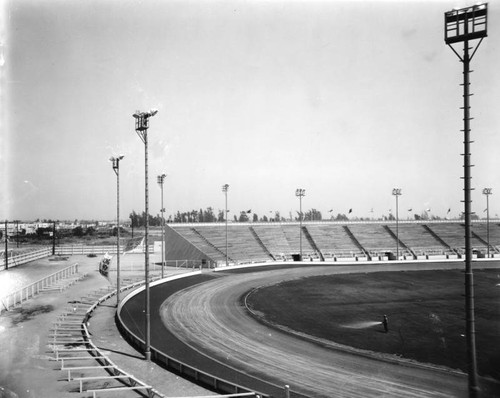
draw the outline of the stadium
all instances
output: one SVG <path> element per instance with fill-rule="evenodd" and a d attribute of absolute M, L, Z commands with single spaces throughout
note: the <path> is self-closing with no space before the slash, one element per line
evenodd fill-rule
<path fill-rule="evenodd" d="M 284 385 L 291 385 L 287 393 L 295 397 L 360 396 L 462 396 L 459 374 L 466 369 L 464 354 L 447 357 L 440 342 L 447 341 L 447 349 L 460 351 L 464 332 L 453 331 L 460 323 L 460 310 L 450 325 L 440 319 L 461 300 L 460 284 L 449 295 L 445 290 L 458 275 L 463 263 L 463 223 L 447 222 L 406 222 L 398 225 L 399 257 L 396 253 L 396 223 L 379 222 L 365 223 L 333 223 L 329 222 L 232 224 L 227 227 L 228 265 L 225 257 L 226 241 L 224 224 L 169 225 L 166 229 L 166 263 L 183 259 L 196 260 L 202 272 L 190 281 L 173 281 L 164 288 L 159 285 L 151 289 L 152 301 L 163 308 L 152 311 L 152 322 L 166 325 L 167 330 L 152 331 L 153 356 L 167 367 L 195 381 L 210 384 L 215 377 L 222 379 L 217 384 L 223 393 L 256 391 L 263 396 L 281 396 Z M 315 276 L 320 280 L 339 273 L 352 273 L 358 277 L 347 279 L 343 288 L 360 283 L 357 279 L 366 278 L 365 289 L 370 290 L 370 274 L 386 275 L 390 273 L 403 280 L 408 277 L 408 271 L 412 271 L 412 284 L 430 277 L 429 288 L 413 293 L 401 288 L 377 306 L 378 316 L 362 308 L 376 301 L 379 290 L 368 293 L 356 292 L 355 296 L 363 296 L 351 314 L 335 313 L 329 315 L 339 317 L 332 322 L 345 324 L 350 335 L 360 331 L 370 331 L 353 339 L 330 334 L 331 324 L 313 316 L 301 321 L 316 305 L 335 306 L 334 300 L 317 301 L 324 294 Z M 307 366 L 294 371 L 297 354 L 283 348 L 276 342 L 288 338 L 299 340 L 288 343 L 294 347 L 304 344 L 319 346 L 319 351 L 333 351 L 383 363 L 384 368 L 391 366 L 410 372 L 413 381 L 399 384 L 387 380 L 380 385 L 370 380 L 373 369 L 365 376 L 361 375 L 358 363 L 354 367 L 357 377 L 318 374 L 316 369 L 331 366 L 311 361 L 312 354 L 305 355 Z M 482 330 L 481 352 L 490 357 L 481 363 L 485 396 L 497 394 L 495 369 L 499 353 L 487 342 L 494 338 L 495 315 L 490 313 L 480 323 L 489 325 L 490 331 Z M 498 248 L 493 244 L 487 257 L 486 226 L 485 222 L 476 222 L 473 226 L 475 270 L 491 269 L 493 282 L 498 278 Z M 138 294 L 126 302 L 119 318 L 123 317 L 123 331 L 131 343 L 143 350 L 143 329 L 134 320 L 143 310 L 144 295 Z M 391 321 L 399 330 L 399 340 L 418 339 L 411 355 L 405 358 L 401 348 L 389 347 L 377 338 L 382 330 L 382 316 L 394 301 L 399 304 L 389 310 Z M 271 287 L 285 285 L 294 279 L 315 293 L 313 301 L 291 321 L 278 314 L 293 311 L 307 295 L 295 285 L 294 291 L 287 296 L 294 304 L 269 305 L 279 299 Z M 263 342 L 247 331 L 258 327 L 251 323 L 240 325 L 237 317 L 250 318 L 269 329 L 259 334 L 278 334 L 265 349 L 257 349 Z M 254 310 L 246 302 L 248 295 L 260 291 L 271 290 Z M 499 297 L 497 292 L 480 299 L 478 287 L 478 303 L 485 309 Z M 429 346 L 430 356 L 423 359 L 434 363 L 420 362 L 418 341 Z M 489 235 L 492 243 L 499 240 L 500 225 L 491 223 Z M 442 385 L 438 386 L 424 376 L 417 376 L 418 372 L 437 374 Z M 272 350 L 271 358 L 283 358 L 275 365 L 270 358 L 260 361 L 254 358 L 265 357 L 265 350 Z M 391 276 L 381 280 L 381 290 L 391 288 Z M 442 293 L 428 302 L 424 295 L 432 296 L 436 289 Z M 188 346 L 192 352 L 188 354 L 173 346 Z M 411 321 L 412 333 L 399 324 Z M 396 315 L 402 308 L 412 314 L 404 317 Z M 220 277 L 215 282 L 207 271 L 211 269 Z M 366 376 L 362 390 L 352 379 L 361 380 Z M 378 342 L 366 348 L 366 339 L 374 339 Z M 330 290 L 335 283 L 330 281 L 323 289 Z M 253 360 L 245 356 L 247 350 L 253 354 Z M 433 336 L 432 327 L 440 332 Z M 388 352 L 375 352 L 382 347 Z M 348 343 L 339 345 L 339 339 Z M 271 315 L 265 313 L 272 307 Z M 312 350 L 309 346 L 300 350 Z"/>
<path fill-rule="evenodd" d="M 0 75 L 7 88 L 0 93 L 2 127 L 0 164 L 6 183 L 0 194 L 3 227 L 0 260 L 0 398 L 128 397 L 169 398 L 307 398 L 408 397 L 491 398 L 500 396 L 500 213 L 490 196 L 496 191 L 498 115 L 488 109 L 499 100 L 493 76 L 500 59 L 494 46 L 495 22 L 500 16 L 497 4 L 459 5 L 449 0 L 388 2 L 384 1 L 144 1 L 67 3 L 6 0 L 0 13 L 8 39 L 0 44 Z M 480 72 L 476 77 L 478 120 L 474 123 L 476 146 L 471 149 L 471 60 Z M 473 197 L 471 152 L 477 162 L 474 179 L 487 206 Z M 150 174 L 158 172 L 155 189 Z M 302 209 L 306 190 L 308 211 Z M 322 222 L 321 211 L 332 217 Z M 129 225 L 123 213 L 131 211 Z"/>

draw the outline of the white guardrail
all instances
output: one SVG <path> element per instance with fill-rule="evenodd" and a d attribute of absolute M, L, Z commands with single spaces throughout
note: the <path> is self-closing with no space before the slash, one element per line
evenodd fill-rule
<path fill-rule="evenodd" d="M 50 256 L 52 253 L 52 249 L 49 247 L 45 247 L 40 249 L 32 251 L 9 255 L 7 259 L 9 268 L 26 263 L 32 261 Z M 0 271 L 3 271 L 5 268 L 5 256 L 3 251 L 0 260 Z"/>
<path fill-rule="evenodd" d="M 41 292 L 45 288 L 53 284 L 59 280 L 67 278 L 77 273 L 78 273 L 78 264 L 76 263 L 50 275 L 40 280 L 30 284 L 4 297 L 0 298 L 0 313 L 4 310 L 9 310 L 19 304 L 33 297 Z"/>

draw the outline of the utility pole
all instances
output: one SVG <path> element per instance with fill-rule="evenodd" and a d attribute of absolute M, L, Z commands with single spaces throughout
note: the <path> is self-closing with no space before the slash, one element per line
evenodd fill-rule
<path fill-rule="evenodd" d="M 117 179 L 117 301 L 116 305 L 118 307 L 120 299 L 120 216 L 119 187 L 120 189 L 119 182 L 119 166 L 120 162 L 124 157 L 124 155 L 120 155 L 116 157 L 111 157 L 110 160 L 112 163 L 112 167 L 116 175 Z"/>
<path fill-rule="evenodd" d="M 463 90 L 464 154 L 464 205 L 465 227 L 465 296 L 466 330 L 469 397 L 476 398 L 479 394 L 475 338 L 474 299 L 474 287 L 472 263 L 471 228 L 471 189 L 470 134 L 470 109 L 469 96 L 470 98 L 469 85 L 470 63 L 482 41 L 487 35 L 487 4 L 481 4 L 459 9 L 455 9 L 444 14 L 445 24 L 445 42 L 457 56 L 463 65 Z M 451 44 L 463 42 L 463 57 L 458 53 Z M 470 41 L 480 39 L 476 47 L 469 47 Z M 472 48 L 472 54 L 469 53 Z"/>
<path fill-rule="evenodd" d="M 5 220 L 5 249 L 4 253 L 5 263 L 5 270 L 8 270 L 8 235 L 7 230 L 8 226 L 8 222 L 9 221 Z"/>
<path fill-rule="evenodd" d="M 149 125 L 149 118 L 155 115 L 158 111 L 154 109 L 147 112 L 141 112 L 137 111 L 132 115 L 136 119 L 135 128 L 136 132 L 144 144 L 145 148 L 145 230 L 144 248 L 145 254 L 145 354 L 144 352 L 145 358 L 148 362 L 151 360 L 150 343 L 150 300 L 149 277 L 149 248 L 148 241 L 149 219 L 149 205 L 148 182 L 148 141 L 147 136 Z"/>
<path fill-rule="evenodd" d="M 296 195 L 299 199 L 299 236 L 300 256 L 300 261 L 302 261 L 302 210 L 302 199 L 305 195 L 305 189 L 298 188 L 297 190 L 296 188 Z"/>

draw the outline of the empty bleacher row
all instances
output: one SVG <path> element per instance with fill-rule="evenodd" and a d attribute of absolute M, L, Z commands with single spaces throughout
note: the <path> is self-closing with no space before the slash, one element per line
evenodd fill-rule
<path fill-rule="evenodd" d="M 450 258 L 459 258 L 463 256 L 465 242 L 464 238 L 465 230 L 464 225 L 458 222 L 392 223 L 310 223 L 304 222 L 301 229 L 298 223 L 231 223 L 227 225 L 227 242 L 226 242 L 226 224 L 170 224 L 169 227 L 181 237 L 184 245 L 190 245 L 215 263 L 224 263 L 226 259 L 226 244 L 229 263 L 242 263 L 297 259 L 301 252 L 303 261 L 340 261 L 348 259 L 365 259 L 369 260 L 394 259 L 398 253 L 400 259 L 416 259 L 433 257 Z M 491 256 L 500 255 L 500 224 L 491 222 L 488 229 L 485 223 L 473 223 L 471 242 L 475 256 L 484 257 L 488 250 L 488 237 L 490 243 L 489 252 Z M 168 237 L 167 240 L 167 260 L 173 260 L 168 255 Z M 174 255 L 179 256 L 179 249 Z"/>

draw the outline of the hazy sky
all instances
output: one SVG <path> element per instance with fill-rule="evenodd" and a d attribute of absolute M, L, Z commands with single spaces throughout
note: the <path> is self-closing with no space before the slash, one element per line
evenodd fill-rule
<path fill-rule="evenodd" d="M 155 176 L 165 170 L 165 214 L 209 207 L 224 209 L 223 184 L 229 183 L 228 206 L 232 213 L 250 209 L 262 216 L 278 209 L 285 216 L 299 208 L 295 188 L 307 189 L 302 208 L 320 210 L 324 217 L 353 209 L 353 217 L 380 216 L 395 208 L 393 187 L 401 187 L 400 212 L 405 217 L 408 207 L 419 213 L 428 208 L 438 216 L 457 216 L 463 208 L 462 155 L 462 64 L 444 42 L 443 12 L 476 3 L 461 1 L 70 1 L 3 0 L 1 90 L 0 219 L 113 219 L 116 215 L 116 178 L 108 158 L 122 153 L 120 187 L 121 217 L 144 210 L 144 145 L 134 130 L 134 110 L 160 109 L 151 120 L 149 133 L 150 213 L 159 214 L 160 192 Z M 491 186 L 490 214 L 500 213 L 500 73 L 500 4 L 489 2 L 488 34 L 472 61 L 472 140 L 473 209 L 482 216 L 487 203 L 480 191 Z"/>

